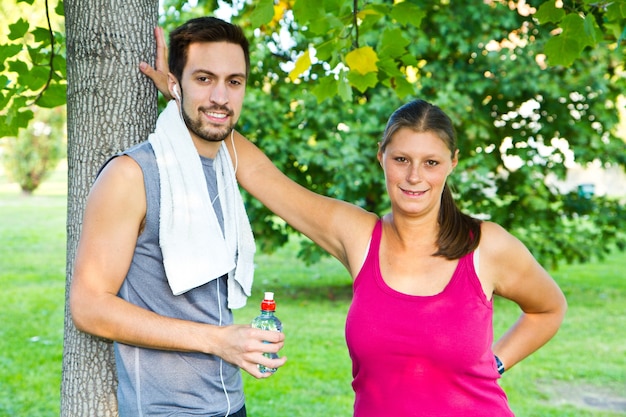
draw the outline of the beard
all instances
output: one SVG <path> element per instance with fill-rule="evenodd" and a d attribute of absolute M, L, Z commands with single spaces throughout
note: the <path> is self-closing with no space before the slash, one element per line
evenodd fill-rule
<path fill-rule="evenodd" d="M 229 125 L 217 127 L 210 124 L 203 124 L 200 116 L 193 120 L 185 110 L 183 105 L 181 106 L 183 119 L 188 129 L 194 134 L 205 141 L 212 142 L 220 142 L 227 138 L 233 129 L 235 124 L 231 122 Z M 232 118 L 233 114 L 233 111 L 224 106 L 214 106 L 210 108 L 199 108 L 197 112 L 205 112 L 217 110 L 227 112 L 228 116 Z"/>

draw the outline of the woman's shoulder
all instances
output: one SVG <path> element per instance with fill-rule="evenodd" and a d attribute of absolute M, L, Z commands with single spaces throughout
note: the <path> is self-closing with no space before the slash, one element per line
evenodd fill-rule
<path fill-rule="evenodd" d="M 367 254 L 374 229 L 380 218 L 375 214 L 362 209 L 358 210 L 353 207 L 350 216 L 345 216 L 343 224 L 341 226 L 343 237 L 342 239 L 346 258 L 343 262 L 353 277 L 356 277 Z"/>
<path fill-rule="evenodd" d="M 512 236 L 506 229 L 497 223 L 490 221 L 481 221 L 481 234 L 484 239 L 494 239 L 503 238 L 508 236 Z M 481 245 L 484 243 L 481 239 Z"/>
<path fill-rule="evenodd" d="M 530 254 L 525 245 L 515 236 L 499 224 L 490 221 L 486 221 L 481 223 L 481 233 L 480 250 L 481 256 L 491 260 L 492 262 L 505 263 L 511 265 L 517 262 L 522 262 L 526 261 Z"/>

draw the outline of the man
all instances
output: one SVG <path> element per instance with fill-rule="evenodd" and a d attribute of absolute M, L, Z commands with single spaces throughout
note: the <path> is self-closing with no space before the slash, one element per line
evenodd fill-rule
<path fill-rule="evenodd" d="M 224 143 L 231 135 L 241 111 L 249 69 L 248 43 L 240 28 L 215 18 L 192 19 L 171 33 L 168 84 L 170 94 L 175 98 L 159 117 L 155 131 L 148 140 L 111 159 L 101 171 L 88 197 L 70 293 L 70 308 L 75 325 L 79 330 L 114 341 L 119 384 L 118 399 L 120 416 L 246 416 L 240 368 L 257 378 L 270 377 L 258 370 L 258 363 L 273 369 L 282 366 L 287 358 L 268 359 L 262 353 L 276 353 L 282 348 L 285 335 L 234 324 L 231 308 L 242 307 L 251 287 L 254 244 L 235 178 L 232 161 Z"/>

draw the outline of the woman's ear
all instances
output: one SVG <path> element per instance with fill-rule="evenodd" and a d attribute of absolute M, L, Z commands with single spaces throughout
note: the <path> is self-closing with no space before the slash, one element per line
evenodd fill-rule
<path fill-rule="evenodd" d="M 450 174 L 458 164 L 458 158 L 459 150 L 457 149 L 454 153 L 454 155 L 452 159 L 451 169 Z"/>
<path fill-rule="evenodd" d="M 382 169 L 383 167 L 383 152 L 381 149 L 380 144 L 379 142 L 378 147 L 377 158 L 381 167 Z"/>

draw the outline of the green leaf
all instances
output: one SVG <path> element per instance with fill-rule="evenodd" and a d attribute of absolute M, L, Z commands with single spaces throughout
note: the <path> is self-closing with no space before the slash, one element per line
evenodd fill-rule
<path fill-rule="evenodd" d="M 621 22 L 626 18 L 626 1 L 615 1 L 607 6 L 605 16 L 608 21 Z"/>
<path fill-rule="evenodd" d="M 585 21 L 579 15 L 571 13 L 564 17 L 559 25 L 562 30 L 561 34 L 553 37 L 546 42 L 545 51 L 550 65 L 562 65 L 568 67 L 579 57 L 585 46 L 593 45 L 592 40 L 585 33 Z"/>
<path fill-rule="evenodd" d="M 416 66 L 418 65 L 418 61 L 416 56 L 410 53 L 406 53 L 408 54 L 403 55 L 400 59 L 403 65 L 408 66 Z"/>
<path fill-rule="evenodd" d="M 381 60 L 386 57 L 396 58 L 404 55 L 407 51 L 406 47 L 411 43 L 403 36 L 403 31 L 399 28 L 386 28 L 383 32 L 380 38 L 377 50 Z"/>
<path fill-rule="evenodd" d="M 376 7 L 375 5 L 369 4 L 359 10 L 357 14 L 357 18 L 361 20 L 361 27 L 362 29 L 364 24 L 369 26 L 369 25 L 373 24 L 389 13 L 389 8 L 385 7 Z"/>
<path fill-rule="evenodd" d="M 29 26 L 28 22 L 25 20 L 20 18 L 17 22 L 9 25 L 10 32 L 8 36 L 9 40 L 15 40 L 23 38 L 26 33 L 28 32 Z"/>
<path fill-rule="evenodd" d="M 563 18 L 559 26 L 563 31 L 559 36 L 566 38 L 569 38 L 576 41 L 580 46 L 578 53 L 580 53 L 585 46 L 595 46 L 595 41 L 587 35 L 587 26 L 589 26 L 591 31 L 595 33 L 594 28 L 595 22 L 588 23 L 589 19 L 584 19 L 578 14 L 571 13 Z M 593 21 L 594 17 L 590 15 L 589 18 Z"/>
<path fill-rule="evenodd" d="M 300 24 L 304 26 L 308 25 L 312 22 L 323 20 L 324 16 L 324 12 L 317 2 L 307 1 L 295 1 L 293 8 L 294 17 Z"/>
<path fill-rule="evenodd" d="M 312 91 L 316 97 L 319 104 L 320 103 L 329 98 L 336 96 L 338 93 L 338 81 L 333 77 L 327 76 L 318 81 Z"/>
<path fill-rule="evenodd" d="M 384 16 L 390 14 L 390 11 L 393 6 L 389 7 L 391 6 L 387 4 L 380 4 L 372 3 L 370 4 L 366 4 L 363 9 L 363 10 L 368 9 L 370 9 L 374 11 L 378 14 L 382 16 Z"/>
<path fill-rule="evenodd" d="M 417 5 L 404 1 L 406 2 L 399 2 L 394 5 L 391 13 L 391 17 L 403 25 L 411 25 L 417 28 L 419 28 L 423 19 L 426 15 L 425 11 Z"/>
<path fill-rule="evenodd" d="M 352 22 L 343 22 L 341 19 L 341 7 L 343 0 L 334 3 L 328 0 L 322 3 L 315 1 L 307 1 L 299 0 L 294 3 L 293 9 L 294 17 L 300 27 L 306 26 L 309 32 L 315 35 L 320 35 L 326 38 L 330 38 L 334 37 L 334 32 L 339 33 L 346 28 L 344 27 Z"/>
<path fill-rule="evenodd" d="M 33 34 L 35 42 L 46 42 L 48 45 L 50 42 L 50 33 L 48 29 L 42 27 L 38 27 L 31 31 L 32 35 Z"/>
<path fill-rule="evenodd" d="M 347 64 L 351 71 L 355 71 L 361 74 L 366 74 L 372 72 L 376 72 L 377 68 L 376 64 L 379 60 L 375 51 L 370 46 L 366 46 L 353 50 L 347 54 L 345 59 Z"/>
<path fill-rule="evenodd" d="M 43 93 L 41 97 L 37 100 L 36 104 L 41 107 L 46 108 L 53 108 L 65 104 L 67 99 L 66 94 L 67 87 L 65 84 L 53 83 L 48 86 L 48 87 Z"/>
<path fill-rule="evenodd" d="M 350 84 L 356 88 L 361 92 L 365 92 L 368 88 L 372 88 L 376 86 L 378 82 L 377 72 L 371 72 L 363 74 L 357 71 L 349 71 L 348 77 Z"/>
<path fill-rule="evenodd" d="M 16 60 L 14 61 L 10 61 L 8 62 L 9 66 L 9 70 L 18 74 L 23 74 L 28 72 L 28 65 L 24 62 L 20 60 Z"/>
<path fill-rule="evenodd" d="M 28 102 L 29 98 L 22 94 L 21 95 L 19 90 L 15 89 L 16 94 L 14 94 L 13 98 L 13 102 L 11 107 L 8 112 L 8 114 L 16 114 L 20 109 L 29 107 L 28 106 Z"/>
<path fill-rule="evenodd" d="M 43 67 L 34 67 L 31 71 L 27 71 L 20 74 L 18 78 L 18 83 L 24 87 L 34 91 L 41 89 L 46 83 L 50 72 L 49 68 Z"/>
<path fill-rule="evenodd" d="M 349 81 L 345 76 L 343 73 L 338 83 L 338 91 L 339 95 L 344 102 L 351 102 L 352 100 L 352 91 L 351 86 Z"/>
<path fill-rule="evenodd" d="M 315 46 L 317 60 L 318 59 L 321 61 L 328 61 L 331 57 L 336 51 L 337 40 L 334 38 Z"/>
<path fill-rule="evenodd" d="M 49 49 L 41 47 L 34 47 L 31 45 L 27 46 L 28 54 L 30 59 L 30 63 L 34 66 L 41 65 L 47 65 Z"/>
<path fill-rule="evenodd" d="M 396 93 L 399 98 L 404 98 L 408 96 L 413 95 L 415 92 L 414 86 L 410 83 L 403 77 L 397 77 L 392 79 L 392 85 Z"/>
<path fill-rule="evenodd" d="M 67 64 L 66 57 L 62 55 L 56 54 L 55 55 L 53 61 L 53 67 L 56 73 L 57 71 L 61 77 L 64 78 L 66 77 L 67 68 Z"/>
<path fill-rule="evenodd" d="M 64 2 L 63 0 L 59 0 L 55 9 L 54 8 L 56 14 L 60 16 L 64 16 Z"/>
<path fill-rule="evenodd" d="M 324 9 L 327 13 L 336 14 L 340 13 L 343 6 L 344 8 L 346 4 L 345 0 L 324 0 L 322 3 Z M 351 7 L 349 7 L 349 10 L 351 10 Z M 315 3 L 317 2 L 312 2 Z"/>
<path fill-rule="evenodd" d="M 313 33 L 319 35 L 329 36 L 334 30 L 339 31 L 343 28 L 343 24 L 340 20 L 335 17 L 331 15 L 325 15 L 320 19 L 310 22 L 309 26 L 309 30 Z"/>
<path fill-rule="evenodd" d="M 32 5 L 34 2 L 34 0 L 17 0 L 17 3 L 26 3 L 30 5 Z"/>
<path fill-rule="evenodd" d="M 378 38 L 381 28 L 387 26 L 388 24 L 387 20 L 383 17 L 374 15 L 368 15 L 364 21 L 360 21 L 359 28 L 359 38 L 364 41 L 366 38 L 370 38 L 370 34 L 375 36 L 371 36 L 372 40 L 371 41 L 363 42 L 369 44 Z"/>
<path fill-rule="evenodd" d="M 550 0 L 552 1 L 547 1 L 541 5 L 537 11 L 534 16 L 542 25 L 550 22 L 554 23 L 558 23 L 562 20 L 565 15 L 565 11 L 561 8 L 557 8 L 555 4 L 555 0 Z"/>
<path fill-rule="evenodd" d="M 274 7 L 273 0 L 258 0 L 250 16 L 250 22 L 253 28 L 257 28 L 264 25 L 268 23 L 273 19 L 274 15 Z"/>
<path fill-rule="evenodd" d="M 584 32 L 588 41 L 588 46 L 594 46 L 598 43 L 597 31 L 598 27 L 594 17 L 592 14 L 587 14 L 584 20 Z"/>
<path fill-rule="evenodd" d="M 0 138 L 11 137 L 15 137 L 18 133 L 18 129 L 17 129 L 10 125 L 7 121 L 7 116 L 5 115 L 1 115 L 0 113 Z"/>
<path fill-rule="evenodd" d="M 26 128 L 34 116 L 34 113 L 30 110 L 18 111 L 22 106 L 15 106 L 10 108 L 6 115 L 0 115 L 0 137 L 9 137 L 18 135 L 20 129 Z"/>
<path fill-rule="evenodd" d="M 557 36 L 549 39 L 546 43 L 544 50 L 549 64 L 555 66 L 557 65 L 570 66 L 578 56 L 578 52 L 580 49 L 577 42 L 571 39 L 559 36 Z"/>
<path fill-rule="evenodd" d="M 344 38 L 342 39 L 336 36 L 334 36 L 327 41 L 315 46 L 316 50 L 315 57 L 320 61 L 328 62 L 332 68 L 334 67 L 340 62 L 344 63 L 339 55 L 341 51 L 351 49 L 351 42 L 349 38 Z"/>
<path fill-rule="evenodd" d="M 9 103 L 13 95 L 13 90 L 4 90 L 0 89 L 0 110 L 5 108 Z M 0 77 L 0 83 L 7 82 L 3 80 L 1 79 L 7 77 Z M 4 95 L 3 92 L 7 92 Z"/>
<path fill-rule="evenodd" d="M 397 62 L 389 57 L 385 59 L 381 59 L 378 64 L 379 72 L 381 72 L 388 76 L 389 78 L 394 77 L 403 77 L 404 75 L 398 66 Z"/>
<path fill-rule="evenodd" d="M 7 59 L 16 55 L 23 50 L 22 45 L 10 44 L 0 44 L 0 70 L 4 70 Z"/>

